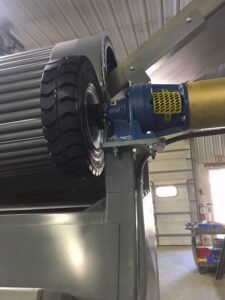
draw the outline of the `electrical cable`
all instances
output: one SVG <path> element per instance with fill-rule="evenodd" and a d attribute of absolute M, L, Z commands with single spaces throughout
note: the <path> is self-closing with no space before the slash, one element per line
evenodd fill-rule
<path fill-rule="evenodd" d="M 208 136 L 215 135 L 225 134 L 225 128 L 219 128 L 217 129 L 203 130 L 199 131 L 191 132 L 177 136 L 170 138 L 166 140 L 166 145 L 168 145 L 179 141 L 182 140 L 193 138 L 202 137 Z"/>

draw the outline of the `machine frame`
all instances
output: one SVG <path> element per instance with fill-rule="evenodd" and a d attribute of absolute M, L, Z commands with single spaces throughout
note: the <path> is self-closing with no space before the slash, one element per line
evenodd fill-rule
<path fill-rule="evenodd" d="M 144 193 L 143 188 L 143 167 L 149 155 L 155 156 L 157 148 L 163 150 L 164 144 L 162 139 L 151 139 L 104 143 L 105 153 L 105 176 L 106 198 L 83 212 L 77 213 L 31 213 L 22 214 L 15 210 L 12 214 L 0 215 L 0 285 L 8 290 L 0 289 L 0 296 L 2 300 L 9 299 L 11 293 L 17 292 L 19 296 L 24 295 L 24 288 L 49 289 L 53 292 L 58 292 L 58 299 L 84 299 L 159 300 L 159 289 L 153 207 L 150 192 Z M 145 82 L 149 80 L 145 72 L 147 68 L 158 66 L 166 57 L 179 49 L 205 27 L 208 19 L 212 17 L 217 10 L 225 4 L 225 0 L 196 0 L 173 19 L 155 35 L 148 40 L 142 47 L 129 57 L 109 75 L 108 82 L 104 77 L 102 70 L 103 61 L 91 57 L 93 51 L 91 44 L 84 44 L 79 48 L 79 42 L 70 43 L 62 43 L 53 50 L 52 59 L 60 58 L 85 52 L 93 64 L 103 91 L 109 88 L 111 96 L 115 96 L 122 88 L 127 87 L 129 80 L 134 83 Z M 37 292 L 33 290 L 26 299 L 38 299 Z M 101 47 L 93 46 L 96 51 L 102 51 Z M 16 291 L 12 288 L 22 288 Z M 60 292 L 68 294 L 63 296 Z"/>

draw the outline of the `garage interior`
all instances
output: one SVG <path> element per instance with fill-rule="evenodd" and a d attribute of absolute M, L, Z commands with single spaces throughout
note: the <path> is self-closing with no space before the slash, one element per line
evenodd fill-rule
<path fill-rule="evenodd" d="M 225 37 L 223 33 L 225 22 L 225 0 L 0 0 L 0 246 L 0 300 L 142 299 L 151 300 L 225 299 L 225 229 L 225 180 Z"/>

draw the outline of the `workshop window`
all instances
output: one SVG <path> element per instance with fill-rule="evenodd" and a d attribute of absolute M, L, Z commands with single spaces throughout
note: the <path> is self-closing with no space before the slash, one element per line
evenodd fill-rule
<path fill-rule="evenodd" d="M 160 186 L 156 188 L 156 196 L 159 197 L 173 197 L 177 196 L 177 188 L 174 186 Z"/>

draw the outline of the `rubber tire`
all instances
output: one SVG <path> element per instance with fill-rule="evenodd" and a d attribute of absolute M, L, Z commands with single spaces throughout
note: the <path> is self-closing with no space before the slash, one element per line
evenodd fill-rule
<path fill-rule="evenodd" d="M 85 107 L 84 100 L 87 87 L 90 83 L 94 85 L 100 103 L 102 103 L 102 95 L 98 80 L 91 62 L 86 57 L 82 56 L 81 57 L 65 58 L 55 61 L 50 62 L 46 67 L 43 76 L 41 86 L 41 99 L 40 103 L 41 109 L 41 116 L 43 127 L 43 132 L 47 142 L 48 149 L 52 159 L 60 170 L 67 176 L 75 176 L 84 177 L 91 174 L 97 176 L 102 173 L 104 166 L 104 153 L 102 149 L 96 149 L 91 141 L 90 136 L 87 126 L 87 121 L 85 115 Z"/>

